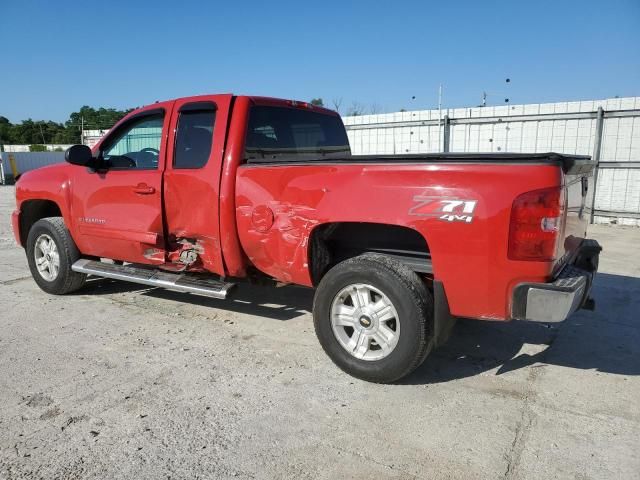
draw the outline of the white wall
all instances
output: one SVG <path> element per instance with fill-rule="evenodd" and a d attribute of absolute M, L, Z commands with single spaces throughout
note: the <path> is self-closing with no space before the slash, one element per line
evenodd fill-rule
<path fill-rule="evenodd" d="M 632 116 L 604 119 L 600 161 L 603 168 L 599 169 L 595 209 L 640 215 L 640 168 L 604 168 L 608 162 L 640 162 L 640 97 L 588 101 L 448 109 L 442 109 L 442 117 L 448 115 L 452 120 L 492 118 L 488 123 L 452 124 L 450 132 L 450 152 L 517 152 L 530 153 L 554 151 L 559 153 L 593 155 L 596 129 L 596 118 L 562 119 L 549 119 L 542 115 L 593 113 L 601 107 L 607 112 L 626 111 Z M 354 154 L 436 153 L 442 151 L 442 127 L 438 126 L 438 110 L 423 110 L 343 118 Z M 612 217 L 597 217 L 595 221 L 640 225 L 640 219 L 620 215 Z M 541 115 L 538 121 L 500 121 L 505 118 L 519 115 Z"/>

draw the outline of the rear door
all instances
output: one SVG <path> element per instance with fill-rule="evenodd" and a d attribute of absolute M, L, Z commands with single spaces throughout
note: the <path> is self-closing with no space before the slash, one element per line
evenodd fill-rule
<path fill-rule="evenodd" d="M 224 268 L 220 244 L 219 213 L 219 189 L 229 111 L 232 99 L 231 94 L 193 97 L 179 100 L 174 103 L 164 183 L 164 200 L 168 253 L 168 262 L 173 264 L 176 269 L 205 270 L 224 275 Z"/>
<path fill-rule="evenodd" d="M 160 264 L 165 262 L 165 246 L 162 216 L 162 176 L 165 163 L 166 145 L 172 102 L 159 103 L 137 112 L 116 126 L 96 148 L 104 160 L 106 168 L 96 171 L 86 168 L 75 169 L 71 200 L 73 216 L 77 233 L 76 241 L 81 251 L 96 256 L 138 263 Z"/>

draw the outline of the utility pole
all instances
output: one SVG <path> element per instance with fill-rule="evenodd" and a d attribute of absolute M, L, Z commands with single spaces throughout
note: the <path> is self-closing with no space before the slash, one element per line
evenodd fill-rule
<path fill-rule="evenodd" d="M 42 124 L 40 122 L 39 127 L 39 129 L 40 131 L 43 144 L 44 146 L 46 143 L 42 128 Z"/>
<path fill-rule="evenodd" d="M 84 144 L 84 118 L 81 114 L 81 125 L 80 140 L 80 144 Z"/>
<path fill-rule="evenodd" d="M 442 106 L 442 100 L 443 88 L 442 83 L 439 84 L 438 99 L 438 125 L 439 129 L 438 134 L 438 150 L 442 152 L 442 145 L 441 147 L 442 137 L 442 116 L 441 112 Z"/>

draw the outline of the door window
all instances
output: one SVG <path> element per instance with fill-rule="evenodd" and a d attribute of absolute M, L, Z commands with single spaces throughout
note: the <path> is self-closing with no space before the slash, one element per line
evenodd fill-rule
<path fill-rule="evenodd" d="M 178 122 L 175 144 L 175 150 L 173 163 L 174 169 L 194 169 L 201 168 L 206 165 L 211 152 L 213 133 L 216 112 L 214 103 L 204 102 L 197 102 L 199 103 L 188 104 L 181 108 Z"/>
<path fill-rule="evenodd" d="M 107 145 L 103 150 L 103 158 L 110 168 L 115 169 L 157 169 L 161 143 L 164 114 L 155 114 L 136 119 L 128 124 L 124 125 L 120 132 L 115 132 L 113 139 L 108 141 Z"/>

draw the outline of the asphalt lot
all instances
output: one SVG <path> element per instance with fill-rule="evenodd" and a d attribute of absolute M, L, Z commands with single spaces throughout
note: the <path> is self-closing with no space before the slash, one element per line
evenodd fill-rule
<path fill-rule="evenodd" d="M 640 229 L 596 225 L 590 232 L 605 247 L 594 291 L 598 311 L 583 311 L 556 327 L 523 322 L 499 323 L 460 321 L 447 345 L 433 353 L 426 363 L 402 384 L 382 386 L 355 380 L 335 368 L 316 342 L 310 314 L 312 291 L 291 287 L 276 289 L 241 286 L 234 301 L 223 301 L 103 280 L 92 280 L 79 293 L 65 297 L 46 296 L 31 280 L 23 251 L 14 244 L 8 215 L 14 206 L 13 187 L 0 187 L 0 478 L 136 479 L 141 478 L 279 478 L 579 479 L 640 478 Z"/>

